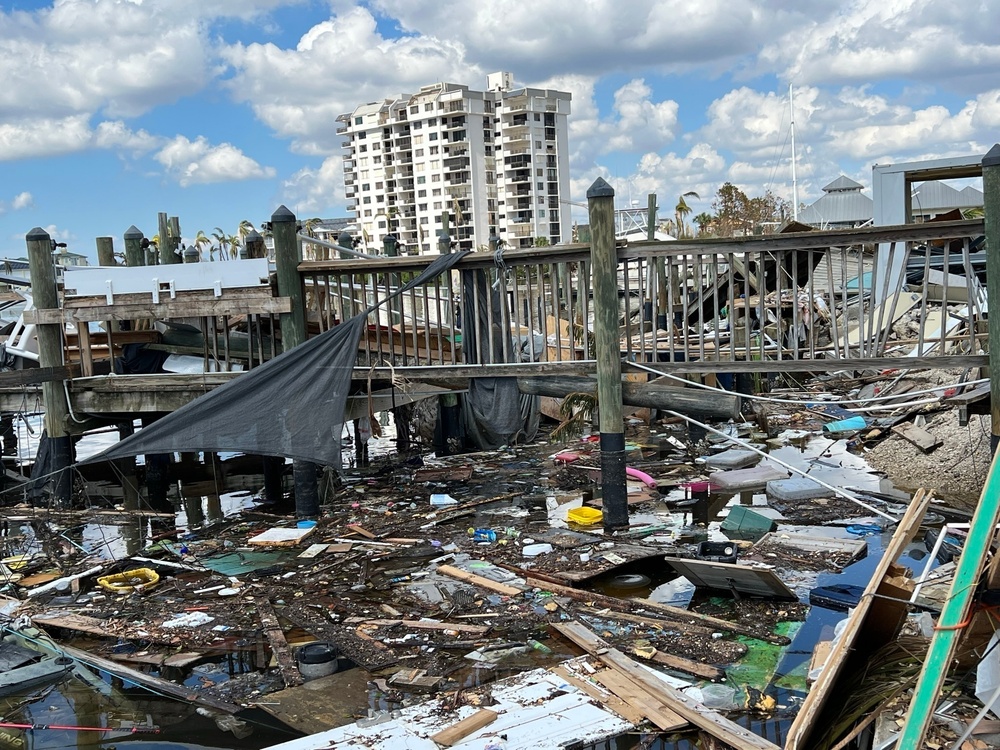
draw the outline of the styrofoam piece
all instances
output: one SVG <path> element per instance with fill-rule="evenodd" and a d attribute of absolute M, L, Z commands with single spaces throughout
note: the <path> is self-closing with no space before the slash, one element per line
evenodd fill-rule
<path fill-rule="evenodd" d="M 802 477 L 792 477 L 792 478 L 769 481 L 766 486 L 767 496 L 784 501 L 799 501 L 830 497 L 834 495 L 833 491 L 808 478 Z"/>
<path fill-rule="evenodd" d="M 715 455 L 704 457 L 705 463 L 708 467 L 723 470 L 732 470 L 745 468 L 754 466 L 759 462 L 761 458 L 759 454 L 754 451 L 732 448 Z"/>
<path fill-rule="evenodd" d="M 710 475 L 709 480 L 711 484 L 720 489 L 735 491 L 765 487 L 769 481 L 788 478 L 788 472 L 769 465 L 764 465 L 751 468 L 716 472 Z"/>

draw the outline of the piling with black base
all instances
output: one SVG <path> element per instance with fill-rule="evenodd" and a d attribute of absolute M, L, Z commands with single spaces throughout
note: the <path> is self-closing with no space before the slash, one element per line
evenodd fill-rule
<path fill-rule="evenodd" d="M 604 527 L 607 532 L 628 527 L 628 516 L 619 334 L 618 277 L 614 219 L 614 189 L 604 180 L 599 177 L 587 192 L 591 238 L 591 261 L 593 282 L 595 342 L 597 366 L 597 387 L 600 431 L 602 499 L 604 511 Z"/>
<path fill-rule="evenodd" d="M 985 156 L 982 161 L 987 268 L 987 292 L 989 300 L 1000 300 L 1000 144 L 995 144 Z M 1000 445 L 1000 315 L 989 315 L 988 321 L 991 401 L 991 447 L 994 455 Z"/>

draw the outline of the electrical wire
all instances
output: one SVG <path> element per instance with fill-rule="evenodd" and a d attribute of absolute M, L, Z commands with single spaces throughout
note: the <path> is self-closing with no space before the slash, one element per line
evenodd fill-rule
<path fill-rule="evenodd" d="M 752 394 L 737 394 L 743 399 L 786 405 L 809 405 L 821 403 L 846 404 L 859 404 L 896 399 L 903 395 L 873 396 L 869 398 L 841 399 L 834 401 L 827 401 L 820 399 L 803 400 L 799 399 L 780 399 Z M 625 360 L 626 364 L 646 371 L 661 376 L 683 383 L 687 386 L 724 394 L 732 395 L 733 391 L 687 380 L 671 373 L 665 373 L 637 362 L 632 362 Z M 989 382 L 988 377 L 963 383 L 936 386 L 931 388 L 907 392 L 905 395 L 921 395 L 963 386 L 976 385 Z M 861 407 L 854 411 L 892 409 L 901 408 L 911 405 L 919 405 L 939 402 L 940 399 L 930 399 L 917 402 L 910 402 L 898 404 L 891 407 Z M 760 363 L 765 370 L 765 363 Z"/>

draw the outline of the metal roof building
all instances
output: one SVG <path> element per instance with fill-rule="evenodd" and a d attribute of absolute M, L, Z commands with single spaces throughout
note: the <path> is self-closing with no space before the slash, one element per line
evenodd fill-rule
<path fill-rule="evenodd" d="M 831 228 L 850 228 L 869 222 L 873 216 L 873 200 L 862 193 L 863 185 L 842 175 L 823 188 L 824 195 L 815 202 L 801 211 L 798 217 L 800 222 L 824 229 Z"/>

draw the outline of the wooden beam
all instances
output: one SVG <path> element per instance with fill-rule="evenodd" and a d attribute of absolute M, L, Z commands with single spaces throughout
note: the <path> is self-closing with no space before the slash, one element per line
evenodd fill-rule
<path fill-rule="evenodd" d="M 66 365 L 50 367 L 36 367 L 10 371 L 0 372 L 0 388 L 17 387 L 17 386 L 65 380 L 77 377 L 81 372 L 80 365 Z"/>
<path fill-rule="evenodd" d="M 524 592 L 520 589 L 494 581 L 458 568 L 448 565 L 440 565 L 435 571 L 439 573 L 488 590 L 508 596 L 518 596 Z"/>
<path fill-rule="evenodd" d="M 84 664 L 98 669 L 123 680 L 138 685 L 154 692 L 170 696 L 185 702 L 203 706 L 213 710 L 229 714 L 235 714 L 242 711 L 242 706 L 217 699 L 190 688 L 145 673 L 85 651 L 61 643 L 56 647 L 66 655 Z"/>
<path fill-rule="evenodd" d="M 279 622 L 270 602 L 266 597 L 258 596 L 253 599 L 261 622 L 264 627 L 264 633 L 270 644 L 286 687 L 292 687 L 303 684 L 304 680 L 298 668 Z"/>
<path fill-rule="evenodd" d="M 470 735 L 494 722 L 498 718 L 498 714 L 492 710 L 481 708 L 477 712 L 449 727 L 431 736 L 430 739 L 442 746 L 449 747 L 459 742 Z"/>
<path fill-rule="evenodd" d="M 623 609 L 630 612 L 640 607 L 660 613 L 673 622 L 687 623 L 692 621 L 700 625 L 707 625 L 717 630 L 745 635 L 779 645 L 786 645 L 790 642 L 787 637 L 771 634 L 764 637 L 751 628 L 741 624 L 656 602 L 646 599 L 621 599 L 530 578 L 526 581 L 529 586 L 543 589 L 559 595 L 586 602 L 593 602 L 615 609 Z"/>
<path fill-rule="evenodd" d="M 777 746 L 695 701 L 691 698 L 650 674 L 637 663 L 618 650 L 614 648 L 578 622 L 556 623 L 552 627 L 623 677 L 664 703 L 668 709 L 683 719 L 728 744 L 737 750 L 781 750 Z"/>
<path fill-rule="evenodd" d="M 919 490 L 914 496 L 907 510 L 896 529 L 858 604 L 851 613 L 844 631 L 830 655 L 819 677 L 808 693 L 788 732 L 785 746 L 786 750 L 806 750 L 812 746 L 810 741 L 825 703 L 832 695 L 849 655 L 853 652 L 862 627 L 872 608 L 876 593 L 890 567 L 918 532 L 920 524 L 933 496 L 931 492 Z M 919 743 L 914 745 L 897 745 L 901 747 L 920 747 Z"/>
<path fill-rule="evenodd" d="M 287 298 L 270 296 L 269 292 L 250 295 L 237 295 L 228 290 L 226 295 L 210 300 L 185 301 L 180 294 L 173 300 L 157 303 L 151 301 L 131 304 L 95 305 L 84 307 L 68 307 L 46 310 L 28 310 L 23 313 L 24 323 L 47 324 L 80 323 L 103 320 L 134 320 L 152 318 L 216 317 L 255 314 L 282 314 L 291 311 L 291 301 Z"/>

